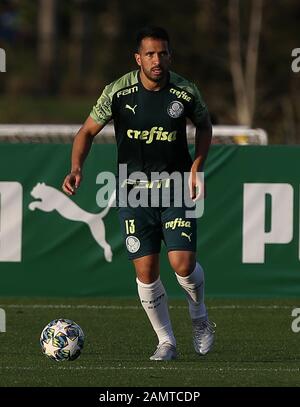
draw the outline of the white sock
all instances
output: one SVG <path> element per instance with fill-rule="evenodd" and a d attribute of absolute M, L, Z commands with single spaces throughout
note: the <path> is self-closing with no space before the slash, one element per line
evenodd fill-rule
<path fill-rule="evenodd" d="M 175 272 L 178 282 L 184 290 L 186 294 L 189 305 L 189 312 L 192 319 L 206 318 L 207 314 L 206 308 L 204 302 L 204 273 L 202 267 L 197 262 L 195 268 L 191 274 L 185 277 L 180 276 Z"/>
<path fill-rule="evenodd" d="M 159 341 L 159 343 L 167 342 L 172 344 L 172 345 L 176 346 L 176 341 L 173 332 L 170 319 L 168 309 L 167 298 L 166 291 L 159 277 L 154 283 L 148 284 L 143 283 L 136 279 L 138 288 L 138 293 L 143 307 L 150 321 L 152 326 L 156 333 Z"/>

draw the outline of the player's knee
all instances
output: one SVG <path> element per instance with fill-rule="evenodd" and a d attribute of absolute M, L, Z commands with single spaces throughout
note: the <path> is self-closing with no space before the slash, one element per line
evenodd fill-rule
<path fill-rule="evenodd" d="M 159 273 L 152 270 L 148 270 L 146 269 L 142 270 L 136 271 L 136 275 L 139 281 L 144 284 L 151 284 L 157 280 L 159 276 Z"/>
<path fill-rule="evenodd" d="M 186 276 L 190 274 L 191 274 L 195 267 L 195 259 L 192 257 L 181 256 L 178 256 L 170 258 L 170 263 L 173 269 L 178 275 L 182 276 Z"/>
<path fill-rule="evenodd" d="M 143 260 L 138 259 L 134 260 L 134 264 L 137 278 L 143 283 L 148 284 L 152 283 L 152 282 L 156 281 L 159 276 L 159 268 L 158 263 L 156 260 L 150 261 L 150 259 L 141 259 Z"/>

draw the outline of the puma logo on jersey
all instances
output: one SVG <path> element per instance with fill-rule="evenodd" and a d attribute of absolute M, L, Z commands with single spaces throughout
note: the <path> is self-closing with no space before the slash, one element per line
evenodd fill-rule
<path fill-rule="evenodd" d="M 137 106 L 136 104 L 134 107 L 129 106 L 131 105 L 126 104 L 125 108 L 126 108 L 130 110 L 135 114 L 135 110 Z"/>
<path fill-rule="evenodd" d="M 185 232 L 181 232 L 181 236 L 189 238 L 188 239 L 190 243 L 191 241 L 191 237 L 192 233 L 189 234 L 191 235 L 186 234 Z"/>

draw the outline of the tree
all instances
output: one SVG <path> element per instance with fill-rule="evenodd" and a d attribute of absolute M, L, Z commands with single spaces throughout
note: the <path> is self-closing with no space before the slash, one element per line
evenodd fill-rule
<path fill-rule="evenodd" d="M 55 93 L 57 86 L 57 81 L 58 73 L 56 67 L 57 32 L 56 9 L 57 4 L 56 0 L 39 0 L 38 17 L 38 59 L 40 74 L 39 88 L 42 93 L 48 94 Z"/>
<path fill-rule="evenodd" d="M 228 6 L 229 24 L 229 61 L 235 97 L 237 119 L 239 124 L 244 125 L 251 126 L 255 112 L 256 92 L 256 82 L 259 42 L 262 24 L 263 6 L 263 0 L 251 0 L 251 11 L 248 38 L 246 49 L 246 55 L 244 55 L 245 63 L 243 67 L 243 59 L 241 41 L 240 14 L 240 0 L 229 0 Z"/>

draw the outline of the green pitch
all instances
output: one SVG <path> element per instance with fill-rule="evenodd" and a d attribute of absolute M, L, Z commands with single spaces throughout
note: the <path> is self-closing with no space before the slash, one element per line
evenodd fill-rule
<path fill-rule="evenodd" d="M 170 312 L 178 345 L 179 357 L 177 361 L 163 362 L 150 362 L 149 358 L 156 346 L 156 339 L 144 314 L 137 300 L 85 299 L 60 300 L 48 299 L 39 300 L 1 299 L 0 305 L 6 312 L 6 333 L 0 333 L 0 386 L 127 386 L 131 387 L 148 386 L 300 386 L 300 333 L 293 333 L 291 327 L 292 320 L 291 311 L 297 307 L 297 301 L 211 300 L 207 302 L 211 319 L 217 323 L 217 334 L 214 350 L 205 357 L 199 357 L 193 350 L 191 340 L 191 329 L 186 302 L 182 300 L 170 301 Z M 82 327 L 86 337 L 85 346 L 81 357 L 76 361 L 58 363 L 48 359 L 42 354 L 39 343 L 39 335 L 46 324 L 52 320 L 60 317 L 72 319 Z"/>

